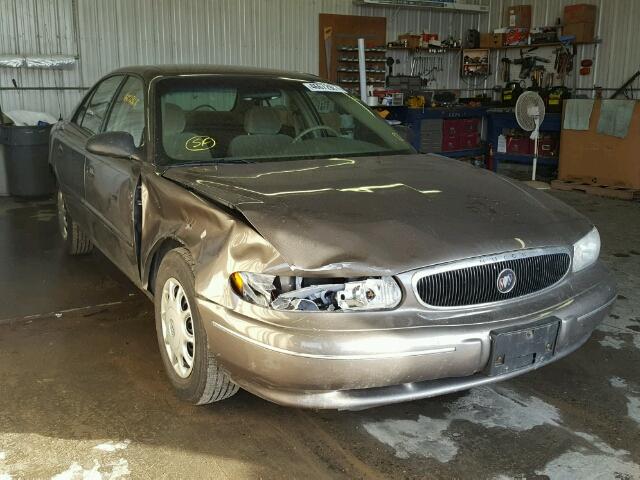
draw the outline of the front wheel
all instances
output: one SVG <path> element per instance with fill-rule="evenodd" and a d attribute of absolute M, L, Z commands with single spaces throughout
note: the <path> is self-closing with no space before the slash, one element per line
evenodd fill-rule
<path fill-rule="evenodd" d="M 167 253 L 162 260 L 156 277 L 154 299 L 157 336 L 161 355 L 166 372 L 172 385 L 181 399 L 192 404 L 201 405 L 219 401 L 234 395 L 239 389 L 220 366 L 209 348 L 207 335 L 200 318 L 195 300 L 193 260 L 189 252 L 184 248 L 177 248 Z"/>
<path fill-rule="evenodd" d="M 65 249 L 69 255 L 80 255 L 90 253 L 94 247 L 88 236 L 72 218 L 67 209 L 64 197 L 62 191 L 58 190 L 57 195 L 57 211 L 58 223 L 60 234 L 65 244 Z"/>

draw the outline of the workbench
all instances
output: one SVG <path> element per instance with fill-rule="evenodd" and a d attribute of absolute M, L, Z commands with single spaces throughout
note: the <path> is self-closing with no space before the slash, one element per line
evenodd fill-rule
<path fill-rule="evenodd" d="M 519 129 L 513 108 L 503 109 L 504 108 L 494 109 L 486 110 L 486 115 L 488 123 L 487 128 L 487 149 L 491 144 L 494 153 L 492 165 L 486 166 L 494 171 L 497 171 L 499 163 L 503 161 L 529 165 L 532 165 L 534 154 L 497 153 L 498 138 L 502 133 L 504 129 Z M 540 127 L 540 132 L 561 132 L 561 113 L 551 113 L 547 112 L 543 121 Z M 546 157 L 539 154 L 537 164 L 557 167 L 558 163 L 558 157 Z"/>
<path fill-rule="evenodd" d="M 425 144 L 423 136 L 428 125 L 428 120 L 439 120 L 473 118 L 477 118 L 484 119 L 486 112 L 486 108 L 480 107 L 476 108 L 462 107 L 464 106 L 433 108 L 409 108 L 405 106 L 400 106 L 396 107 L 383 107 L 390 112 L 387 120 L 398 120 L 410 128 L 412 134 L 411 139 L 411 143 L 418 152 L 425 153 L 435 152 L 452 158 L 482 155 L 486 152 L 481 143 L 477 148 L 456 150 L 452 151 L 443 151 L 440 149 L 425 149 Z M 482 132 L 482 125 L 481 123 L 480 133 Z"/>

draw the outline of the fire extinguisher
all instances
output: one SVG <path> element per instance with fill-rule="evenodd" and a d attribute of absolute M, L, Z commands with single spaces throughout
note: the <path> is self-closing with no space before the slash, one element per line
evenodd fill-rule
<path fill-rule="evenodd" d="M 491 143 L 490 142 L 489 147 L 486 163 L 486 168 L 490 170 L 493 170 L 494 164 L 494 155 L 493 144 Z"/>

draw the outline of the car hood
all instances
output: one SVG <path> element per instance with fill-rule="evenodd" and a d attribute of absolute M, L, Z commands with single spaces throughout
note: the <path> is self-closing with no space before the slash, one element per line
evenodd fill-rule
<path fill-rule="evenodd" d="M 404 156 L 302 160 L 240 164 L 174 167 L 164 171 L 163 176 L 213 201 L 240 212 L 252 226 L 276 248 L 295 272 L 319 274 L 340 270 L 345 276 L 368 274 L 391 274 L 458 259 L 521 249 L 551 246 L 569 246 L 587 232 L 591 226 L 588 220 L 560 201 L 520 183 L 458 161 L 435 155 L 408 155 Z"/>

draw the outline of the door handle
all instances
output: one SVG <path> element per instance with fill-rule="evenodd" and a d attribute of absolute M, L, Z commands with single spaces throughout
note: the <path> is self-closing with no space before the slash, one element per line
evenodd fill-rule
<path fill-rule="evenodd" d="M 95 175 L 94 168 L 91 166 L 87 166 L 86 171 L 87 176 L 92 177 L 96 176 Z"/>

